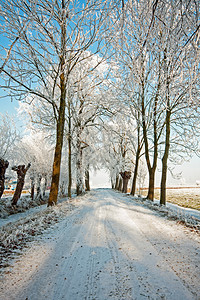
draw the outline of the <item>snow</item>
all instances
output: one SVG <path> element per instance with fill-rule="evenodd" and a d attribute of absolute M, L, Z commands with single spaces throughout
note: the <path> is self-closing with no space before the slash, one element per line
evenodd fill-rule
<path fill-rule="evenodd" d="M 200 274 L 199 270 L 200 256 L 199 246 L 200 240 L 199 235 L 196 231 L 200 219 L 187 216 L 187 223 L 190 218 L 195 230 L 191 229 L 175 219 L 175 211 L 170 207 L 164 208 L 152 203 L 107 189 L 99 189 L 68 201 L 64 201 L 55 207 L 41 209 L 30 213 L 1 227 L 1 250 L 5 259 L 3 262 L 7 267 L 2 268 L 1 278 L 0 299 L 5 300 L 19 299 L 39 300 L 46 299 L 51 300 L 64 299 L 68 300 L 91 299 L 174 299 L 200 299 L 200 288 L 199 284 Z"/>
<path fill-rule="evenodd" d="M 148 206 L 161 212 L 164 213 L 170 217 L 173 217 L 178 220 L 183 221 L 186 225 L 191 226 L 192 226 L 196 225 L 197 229 L 200 229 L 200 211 L 193 209 L 181 207 L 175 204 L 169 203 L 166 204 L 166 206 L 160 206 L 159 201 L 160 200 L 148 201 L 149 200 L 139 198 L 138 201 L 143 202 Z"/>

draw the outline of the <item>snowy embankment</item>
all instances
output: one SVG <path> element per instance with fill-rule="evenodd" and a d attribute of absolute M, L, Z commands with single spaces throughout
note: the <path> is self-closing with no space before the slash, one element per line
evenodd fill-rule
<path fill-rule="evenodd" d="M 133 199 L 139 203 L 143 204 L 152 209 L 158 211 L 162 214 L 166 216 L 170 219 L 173 219 L 182 222 L 187 226 L 192 228 L 198 232 L 200 232 L 200 211 L 188 208 L 181 207 L 175 204 L 169 203 L 166 204 L 166 206 L 162 205 L 163 206 L 160 205 L 158 200 L 154 200 L 153 202 L 144 198 L 137 197 L 133 197 Z"/>
<path fill-rule="evenodd" d="M 6 267 L 2 273 L 2 286 L 0 290 L 0 299 L 4 300 L 21 299 L 41 300 L 46 299 L 53 300 L 66 299 L 97 299 L 101 300 L 116 299 L 185 299 L 199 299 L 200 293 L 199 281 L 200 277 L 199 271 L 200 257 L 199 247 L 200 241 L 199 235 L 186 226 L 174 221 L 184 219 L 183 215 L 177 214 L 172 207 L 167 208 L 161 207 L 156 204 L 109 190 L 97 190 L 69 201 L 64 201 L 52 208 L 42 207 L 40 212 L 35 211 L 15 221 L 8 223 L 1 228 L 1 244 L 2 266 Z M 199 229 L 200 219 L 193 216 L 186 219 L 196 231 Z"/>
<path fill-rule="evenodd" d="M 32 241 L 34 236 L 40 235 L 47 229 L 62 219 L 66 214 L 68 212 L 72 211 L 74 206 L 74 201 L 70 201 L 66 198 L 60 199 L 61 203 L 54 207 L 47 207 L 48 204 L 38 205 L 42 203 L 40 202 L 35 203 L 34 208 L 30 199 L 20 199 L 18 209 L 11 209 L 13 210 L 12 214 L 8 214 L 11 212 L 10 203 L 10 199 L 7 199 L 7 204 L 3 206 L 5 207 L 8 216 L 0 219 L 0 268 L 7 266 L 10 259 L 14 258 L 18 252 L 20 254 L 27 242 Z"/>
<path fill-rule="evenodd" d="M 13 206 L 12 203 L 12 197 L 8 196 L 5 196 L 0 199 L 0 220 L 2 219 L 6 219 L 11 215 L 17 215 L 15 214 L 26 212 L 30 210 L 31 208 L 35 208 L 39 206 L 47 203 L 48 197 L 49 196 L 46 196 L 42 199 L 36 199 L 32 200 L 30 196 L 31 195 L 21 195 L 21 197 L 18 201 L 16 206 Z"/>

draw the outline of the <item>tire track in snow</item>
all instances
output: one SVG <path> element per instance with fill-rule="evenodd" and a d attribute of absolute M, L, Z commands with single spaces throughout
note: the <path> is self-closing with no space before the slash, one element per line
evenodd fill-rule
<path fill-rule="evenodd" d="M 110 241 L 117 241 L 120 245 L 121 252 L 127 257 L 127 261 L 134 261 L 130 265 L 130 269 L 132 269 L 136 276 L 132 279 L 133 284 L 133 292 L 138 300 L 148 297 L 152 299 L 165 299 L 165 295 L 168 295 L 166 299 L 176 299 L 175 293 L 176 294 L 182 295 L 183 299 L 191 299 L 192 295 L 187 291 L 188 285 L 184 283 L 184 285 L 181 283 L 179 278 L 168 264 L 158 252 L 157 250 L 151 242 L 149 238 L 144 232 L 143 228 L 145 223 L 148 223 L 147 228 L 151 226 L 151 220 L 155 217 L 155 213 L 148 210 L 140 206 L 134 206 L 134 213 L 129 209 L 131 208 L 117 199 L 116 204 L 118 208 L 115 213 L 116 217 L 115 218 L 115 224 L 119 218 L 124 214 L 124 222 L 119 226 L 114 225 L 114 222 L 108 222 L 110 229 Z M 128 240 L 123 243 L 118 237 L 126 236 L 127 227 L 124 231 L 123 228 L 126 223 L 130 226 L 132 231 L 130 237 L 131 241 L 136 243 L 137 247 L 136 248 L 145 256 L 146 254 L 146 259 L 142 259 L 143 263 L 139 263 L 139 257 L 134 258 L 134 254 L 129 249 L 134 249 L 133 245 L 130 246 L 128 250 L 127 244 Z M 149 237 L 156 228 L 151 229 L 149 233 Z M 162 241 L 162 235 L 159 234 L 159 237 Z M 146 212 L 148 211 L 148 218 L 146 218 Z M 163 277 L 164 285 L 160 278 Z M 193 293 L 193 297 L 197 296 L 197 294 Z M 138 225 L 138 220 L 142 221 Z M 176 286 L 181 286 L 180 290 Z M 138 288 L 134 291 L 134 287 Z M 111 214 L 114 215 L 114 210 Z M 172 278 L 174 280 L 171 284 Z"/>
<path fill-rule="evenodd" d="M 171 266 L 176 260 L 172 258 L 172 252 L 167 251 L 163 254 L 160 250 L 168 244 L 179 250 L 181 254 L 189 258 L 191 254 L 184 251 L 197 248 L 197 243 L 183 250 L 179 249 L 180 241 L 177 246 L 171 242 L 176 235 L 173 231 L 179 228 L 173 223 L 169 223 L 156 212 L 150 210 L 138 204 L 131 203 L 129 199 L 121 194 L 106 190 L 101 191 L 97 190 L 83 197 L 81 204 L 73 213 L 69 215 L 36 245 L 36 249 L 30 247 L 29 252 L 21 258 L 21 262 L 14 267 L 14 272 L 5 276 L 4 285 L 4 290 L 0 291 L 0 298 L 4 300 L 25 300 L 26 296 L 30 300 L 62 300 L 95 300 L 106 300 L 110 299 L 121 300 L 165 299 L 169 300 L 188 299 L 198 299 L 198 294 L 194 295 L 190 281 L 188 286 L 184 285 Z M 177 231 L 177 236 L 188 242 L 193 240 Z M 36 256 L 45 250 L 40 259 Z M 199 288 L 195 280 L 194 290 Z M 29 273 L 34 262 L 34 269 Z M 185 280 L 189 278 L 186 271 Z M 191 264 L 195 263 L 190 259 Z"/>
<path fill-rule="evenodd" d="M 200 261 L 200 255 L 199 238 L 198 234 L 192 232 L 187 228 L 179 224 L 174 221 L 168 220 L 163 217 L 159 215 L 159 212 L 153 211 L 150 219 L 147 223 L 143 214 L 139 213 L 139 212 L 134 215 L 134 220 L 136 221 L 137 225 L 141 232 L 145 237 L 147 241 L 151 244 L 156 251 L 159 256 L 162 257 L 164 262 L 182 282 L 186 288 L 188 288 L 192 293 L 195 299 L 200 299 L 200 285 L 199 287 L 200 273 L 199 267 Z M 137 210 L 141 212 L 144 209 L 149 211 L 149 209 L 139 205 Z M 130 199 L 127 204 L 127 205 L 131 204 Z M 194 247 L 191 247 L 191 243 L 194 243 Z M 131 209 L 128 212 L 129 216 L 131 213 Z M 154 233 L 152 236 L 152 231 Z"/>
<path fill-rule="evenodd" d="M 127 270 L 128 266 L 127 261 L 122 258 L 120 251 L 121 251 L 120 244 L 120 238 L 116 236 L 109 220 L 109 207 L 111 204 L 106 206 L 105 213 L 106 217 L 105 222 L 106 241 L 112 258 L 114 277 L 115 275 L 116 284 L 113 291 L 109 295 L 112 296 L 116 299 L 135 299 L 133 298 L 132 297 L 132 286 L 130 283 L 130 278 L 129 273 Z"/>

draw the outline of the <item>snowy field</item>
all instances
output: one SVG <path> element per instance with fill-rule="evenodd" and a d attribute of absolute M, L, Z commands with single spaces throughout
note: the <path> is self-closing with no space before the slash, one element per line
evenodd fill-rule
<path fill-rule="evenodd" d="M 129 196 L 107 189 L 93 191 L 83 196 L 75 198 L 70 201 L 64 201 L 52 208 L 41 207 L 22 214 L 20 218 L 9 216 L 9 223 L 5 218 L 1 224 L 1 238 L 0 242 L 1 254 L 1 277 L 0 300 L 41 300 L 45 299 L 52 300 L 63 299 L 68 300 L 97 299 L 101 300 L 114 299 L 165 299 L 170 300 L 177 299 L 200 299 L 200 273 L 199 269 L 200 261 L 200 215 L 192 210 L 182 210 L 176 206 L 160 207 L 156 204 Z"/>

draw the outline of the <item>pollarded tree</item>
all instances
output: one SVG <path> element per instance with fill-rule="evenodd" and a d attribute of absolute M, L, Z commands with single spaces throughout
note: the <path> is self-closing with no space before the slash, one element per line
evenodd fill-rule
<path fill-rule="evenodd" d="M 124 107 L 123 114 L 127 116 L 128 121 L 130 130 L 128 134 L 131 145 L 132 150 L 134 153 L 134 166 L 132 184 L 131 190 L 131 194 L 134 195 L 136 190 L 137 179 L 139 166 L 139 162 L 142 155 L 145 155 L 142 151 L 143 146 L 144 142 L 143 143 L 142 126 L 142 120 L 140 108 L 140 94 L 137 89 L 137 85 L 134 81 L 132 72 L 129 72 L 125 78 L 127 79 L 124 81 L 124 77 L 118 78 L 116 88 L 119 94 L 118 97 L 118 104 L 120 108 L 119 117 L 122 112 L 122 106 Z"/>
<path fill-rule="evenodd" d="M 48 139 L 45 133 L 40 131 L 41 132 L 32 132 L 28 135 L 24 136 L 24 137 L 21 141 L 18 146 L 17 152 L 18 154 L 19 160 L 25 162 L 30 161 L 31 163 L 30 176 L 33 190 L 35 186 L 36 192 L 36 198 L 43 198 L 44 193 L 47 186 L 47 181 L 51 176 L 52 169 L 53 153 L 53 148 Z M 41 180 L 43 183 L 43 189 L 41 184 Z"/>
<path fill-rule="evenodd" d="M 13 166 L 12 169 L 14 171 L 16 171 L 17 175 L 17 183 L 16 187 L 15 192 L 12 199 L 12 205 L 17 205 L 17 203 L 21 195 L 22 190 L 24 185 L 25 179 L 26 174 L 29 169 L 31 165 L 30 162 L 26 167 L 23 165 Z"/>
<path fill-rule="evenodd" d="M 122 177 L 125 172 L 132 172 L 134 154 L 133 147 L 131 141 L 131 133 L 133 124 L 131 122 L 130 118 L 127 117 L 121 106 L 121 112 L 106 121 L 108 122 L 104 124 L 102 132 L 102 145 L 103 143 L 102 160 L 109 171 L 111 179 L 111 183 L 114 188 L 120 191 L 125 190 L 126 180 L 128 178 Z"/>

